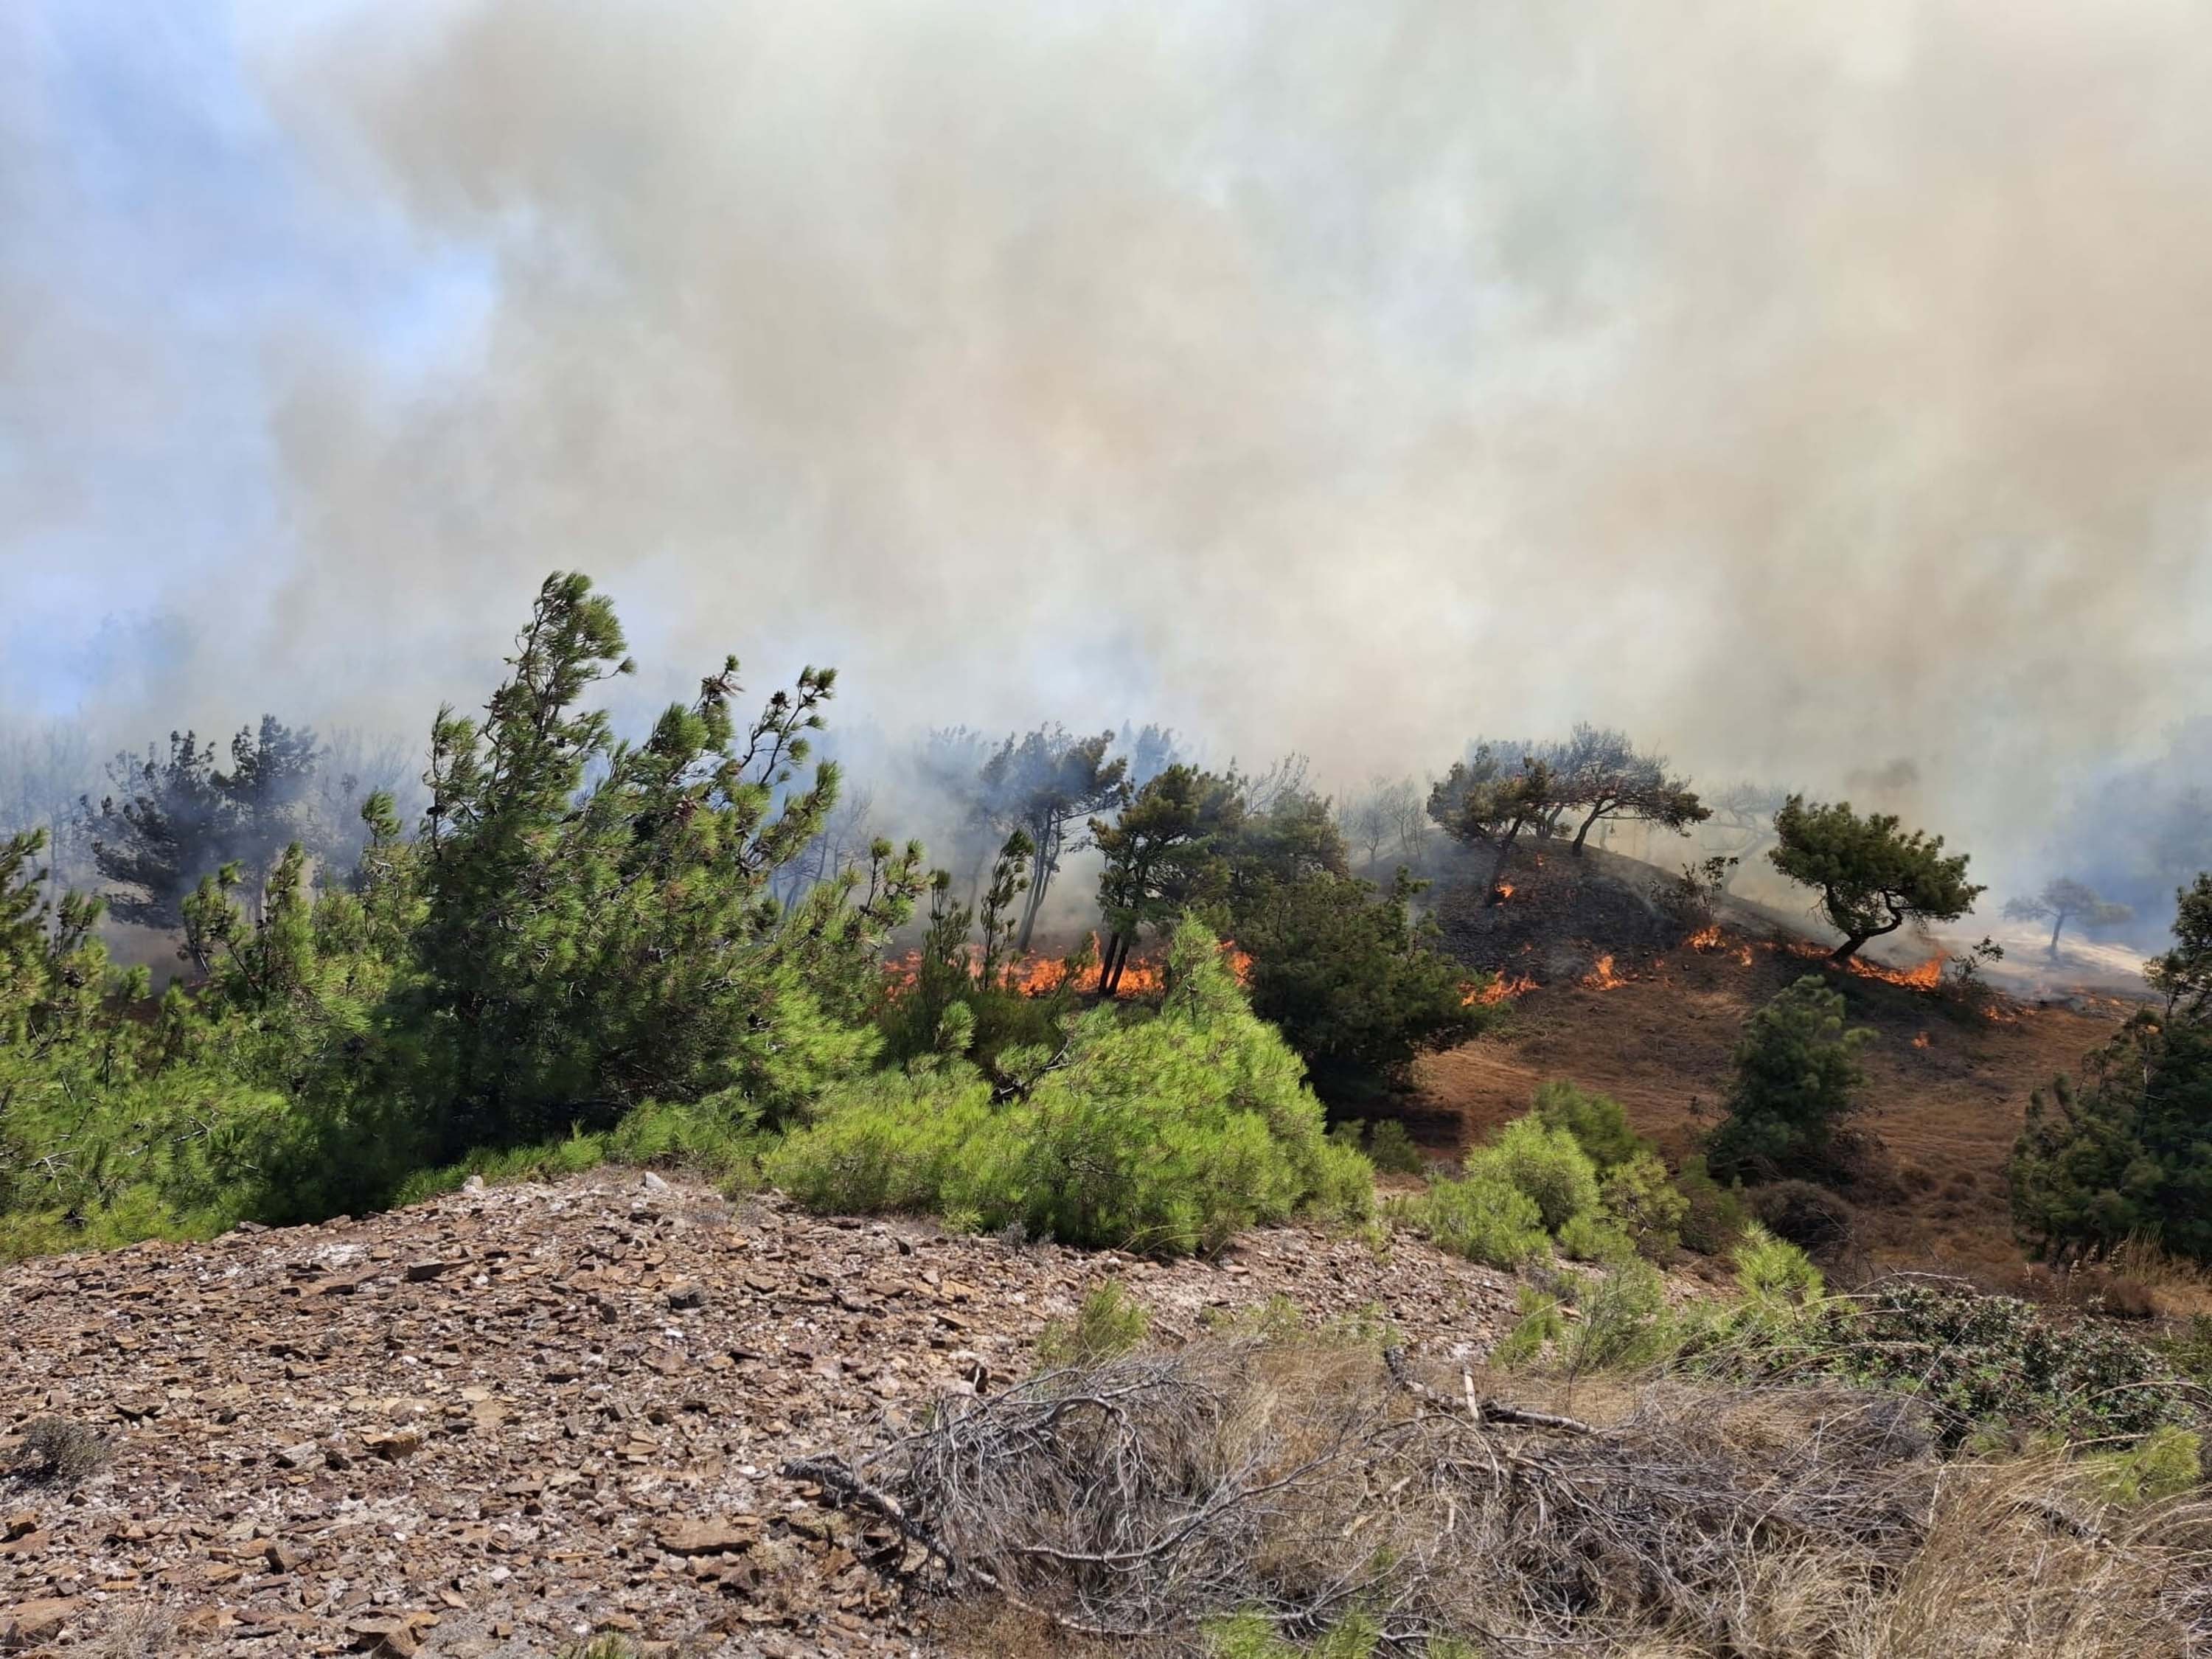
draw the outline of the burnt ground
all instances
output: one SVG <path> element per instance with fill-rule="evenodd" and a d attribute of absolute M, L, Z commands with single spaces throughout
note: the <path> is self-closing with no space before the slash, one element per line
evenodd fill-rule
<path fill-rule="evenodd" d="M 663 1653 L 780 1656 L 969 1651 L 933 1643 L 929 1620 L 897 1594 L 901 1541 L 827 1510 L 777 1472 L 786 1458 L 840 1449 L 885 1419 L 912 1419 L 946 1390 L 992 1389 L 1029 1370 L 1037 1333 L 1104 1276 L 1121 1276 L 1167 1340 L 1285 1295 L 1313 1318 L 1382 1317 L 1417 1351 L 1443 1356 L 1486 1346 L 1514 1317 L 1512 1280 L 1401 1237 L 1383 1264 L 1364 1242 L 1284 1227 L 1250 1233 L 1221 1261 L 1157 1265 L 1107 1254 L 947 1235 L 927 1224 L 812 1218 L 774 1197 L 728 1201 L 708 1189 L 611 1170 L 563 1182 L 466 1192 L 368 1218 L 0 1267 L 9 1347 L 0 1380 L 0 1467 L 31 1419 L 54 1415 L 94 1426 L 112 1447 L 107 1466 L 74 1489 L 0 1483 L 0 1650 L 511 1656 L 556 1653 L 605 1632 Z M 176 1632 L 155 1648 L 121 1645 L 117 1632 L 154 1612 Z"/>

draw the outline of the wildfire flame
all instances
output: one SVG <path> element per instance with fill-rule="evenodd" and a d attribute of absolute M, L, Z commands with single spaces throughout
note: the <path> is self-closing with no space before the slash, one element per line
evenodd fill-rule
<path fill-rule="evenodd" d="M 1948 957 L 1940 950 L 1914 969 L 1904 969 L 1891 968 L 1856 956 L 1846 960 L 1842 965 L 1854 975 L 1916 990 L 1933 990 L 1940 988 Z M 1793 945 L 1793 952 L 1802 957 L 1826 959 L 1828 954 L 1815 945 Z"/>
<path fill-rule="evenodd" d="M 1686 942 L 1691 949 L 1700 951 L 1711 951 L 1723 948 L 1722 933 L 1717 925 L 1710 924 L 1689 937 Z"/>
<path fill-rule="evenodd" d="M 1601 991 L 1617 988 L 1630 982 L 1629 979 L 1616 973 L 1613 955 L 1607 953 L 1598 957 L 1591 972 L 1582 979 L 1581 983 L 1585 988 Z"/>
<path fill-rule="evenodd" d="M 1006 987 L 1027 997 L 1048 996 L 1069 985 L 1069 957 L 1032 951 L 1007 963 L 1003 969 Z M 1125 963 L 1114 994 L 1117 1000 L 1146 997 L 1164 991 L 1165 984 L 1165 961 L 1154 956 L 1133 956 Z M 887 986 L 894 998 L 912 989 L 921 975 L 921 951 L 914 950 L 884 960 L 882 967 Z M 1078 995 L 1098 995 L 1102 975 L 1101 951 L 1095 933 L 1089 943 L 1088 964 L 1070 988 Z M 1250 955 L 1231 942 L 1224 946 L 1224 962 L 1239 984 L 1249 983 L 1252 965 Z M 968 957 L 970 973 L 978 968 L 979 954 L 971 945 Z"/>
<path fill-rule="evenodd" d="M 1498 975 L 1480 985 L 1468 986 L 1463 989 L 1462 1006 L 1489 1006 L 1500 1005 L 1520 997 L 1537 988 L 1537 981 L 1527 975 Z"/>
<path fill-rule="evenodd" d="M 1512 883 L 1500 883 L 1497 889 L 1497 900 L 1501 902 L 1510 899 L 1516 889 Z"/>
<path fill-rule="evenodd" d="M 1927 1049 L 1931 1046 L 1929 1034 L 1923 1030 L 1916 1035 L 1911 1041 L 1911 1046 L 1919 1049 Z"/>

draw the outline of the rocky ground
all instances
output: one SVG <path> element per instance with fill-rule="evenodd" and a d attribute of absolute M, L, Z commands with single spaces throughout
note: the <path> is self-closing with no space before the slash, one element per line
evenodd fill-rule
<path fill-rule="evenodd" d="M 1026 1370 L 1037 1333 L 1101 1277 L 1121 1274 L 1166 1338 L 1279 1295 L 1319 1318 L 1379 1311 L 1415 1350 L 1443 1354 L 1489 1342 L 1511 1317 L 1512 1281 L 1400 1237 L 1384 1263 L 1362 1241 L 1285 1228 L 1250 1234 L 1225 1261 L 1156 1265 L 1104 1254 L 945 1235 L 928 1224 L 811 1218 L 772 1197 L 731 1203 L 710 1190 L 614 1170 L 561 1184 L 467 1191 L 391 1215 L 0 1268 L 9 1363 L 0 1376 L 0 1468 L 35 1419 L 73 1419 L 106 1437 L 106 1466 L 74 1486 L 0 1484 L 0 1650 L 508 1655 L 554 1653 L 615 1632 L 645 1651 L 772 1655 L 927 1653 L 927 1621 L 897 1594 L 898 1540 L 819 1504 L 776 1472 L 786 1458 L 839 1449 L 885 1417 L 917 1413 L 945 1391 L 994 1388 Z"/>

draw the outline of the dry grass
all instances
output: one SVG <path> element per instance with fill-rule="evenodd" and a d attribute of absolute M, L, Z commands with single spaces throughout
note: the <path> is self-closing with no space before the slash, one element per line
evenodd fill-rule
<path fill-rule="evenodd" d="M 73 1486 L 106 1466 L 112 1454 L 111 1445 L 89 1426 L 62 1417 L 46 1417 L 32 1419 L 21 1428 L 11 1473 L 30 1485 Z"/>
<path fill-rule="evenodd" d="M 1309 1640 L 1356 1611 L 1380 1626 L 1379 1653 L 1419 1655 L 1444 1636 L 1472 1639 L 1480 1651 L 1681 1659 L 2066 1655 L 2081 1659 L 2182 1656 L 2212 1632 L 2212 1518 L 2193 1502 L 2123 1511 L 2102 1503 L 2080 1473 L 2055 1458 L 1985 1465 L 1941 1462 L 1923 1416 L 1902 1398 L 1834 1389 L 1730 1389 L 1670 1381 L 1580 1389 L 1581 1425 L 1542 1423 L 1547 1384 L 1514 1378 L 1522 1413 L 1485 1399 L 1504 1380 L 1456 1372 L 1398 1372 L 1371 1348 L 1301 1337 L 1277 1344 L 1238 1338 L 1048 1374 L 988 1400 L 953 1401 L 921 1431 L 866 1449 L 845 1468 L 809 1467 L 835 1497 L 889 1514 L 935 1553 L 930 1578 L 966 1595 L 945 1633 L 959 1650 L 1200 1652 L 1206 1619 L 1258 1609 L 1290 1640 Z"/>
<path fill-rule="evenodd" d="M 2012 1234 L 2004 1170 L 2031 1091 L 2112 1036 L 2118 1012 L 2081 1013 L 2056 1006 L 2027 1010 L 2005 1023 L 1956 1015 L 1937 994 L 1842 975 L 1853 1021 L 1874 1027 L 1881 1038 L 1865 1053 L 1869 1108 L 1861 1123 L 1881 1140 L 1896 1177 L 1890 1189 L 1850 1194 L 1863 1217 L 1860 1245 L 1869 1267 L 1934 1267 L 2006 1286 L 2017 1282 L 2021 1261 Z M 1729 1056 L 1745 1018 L 1768 996 L 1818 965 L 1769 944 L 1741 944 L 1722 951 L 1679 950 L 1635 970 L 1639 975 L 1609 991 L 1572 984 L 1541 988 L 1520 1000 L 1504 1030 L 1419 1063 L 1414 1129 L 1436 1151 L 1472 1144 L 1527 1108 L 1538 1084 L 1559 1076 L 1620 1098 L 1635 1127 L 1678 1160 L 1716 1121 L 1729 1077 Z"/>

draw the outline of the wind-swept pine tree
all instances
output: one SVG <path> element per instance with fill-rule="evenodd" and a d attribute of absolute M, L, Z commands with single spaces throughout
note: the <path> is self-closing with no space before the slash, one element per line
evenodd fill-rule
<path fill-rule="evenodd" d="M 583 575 L 556 573 L 544 584 L 482 722 L 442 710 L 434 724 L 421 872 L 424 919 L 417 934 L 428 1010 L 447 1045 L 447 1141 L 456 1148 L 610 1121 L 636 1101 L 726 1095 L 734 1109 L 775 1117 L 872 1058 L 878 1039 L 866 1021 L 876 989 L 873 955 L 884 935 L 907 914 L 919 884 L 920 848 L 874 843 L 867 866 L 819 884 L 787 913 L 770 895 L 769 877 L 820 830 L 838 794 L 838 769 L 826 762 L 795 782 L 834 687 L 834 672 L 807 668 L 744 726 L 733 717 L 738 660 L 705 678 L 693 703 L 668 707 L 641 744 L 617 742 L 605 713 L 579 707 L 589 688 L 631 667 L 612 605 Z"/>

